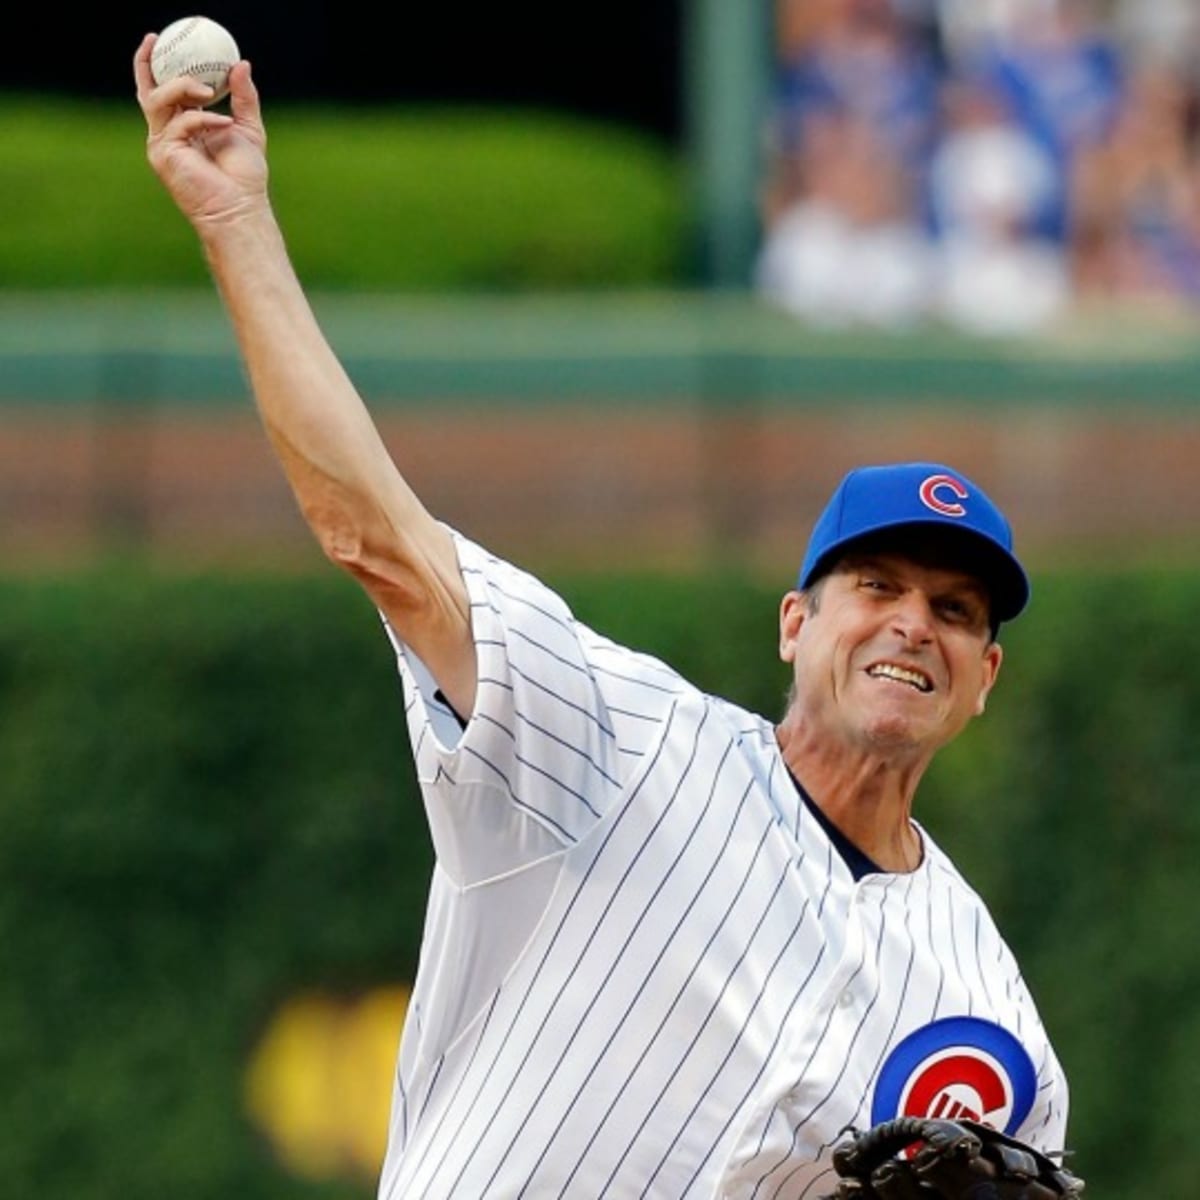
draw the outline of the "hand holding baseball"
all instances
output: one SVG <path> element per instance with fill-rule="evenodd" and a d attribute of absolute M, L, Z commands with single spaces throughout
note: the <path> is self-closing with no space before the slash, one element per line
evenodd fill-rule
<path fill-rule="evenodd" d="M 266 206 L 267 165 L 265 155 L 266 134 L 262 123 L 258 97 L 247 62 L 239 60 L 226 70 L 223 64 L 206 72 L 207 58 L 179 54 L 155 56 L 156 46 L 172 27 L 160 35 L 146 34 L 134 55 L 134 71 L 138 99 L 148 126 L 147 155 L 152 167 L 185 215 L 199 229 Z M 212 82 L 213 69 L 219 73 L 213 82 L 229 88 L 231 107 L 230 115 L 206 109 L 220 97 Z"/>

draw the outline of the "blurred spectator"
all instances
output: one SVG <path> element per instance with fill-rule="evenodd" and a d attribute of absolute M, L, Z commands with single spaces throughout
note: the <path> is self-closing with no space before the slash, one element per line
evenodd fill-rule
<path fill-rule="evenodd" d="M 1010 118 L 1001 95 L 979 80 L 963 79 L 946 87 L 946 130 L 931 165 L 929 187 L 931 210 L 938 244 L 938 304 L 942 317 L 973 332 L 1009 334 L 1032 331 L 1062 313 L 1070 294 L 1066 257 L 1060 244 L 1046 235 L 1039 219 L 1059 189 L 1058 166 L 1042 145 Z"/>
<path fill-rule="evenodd" d="M 881 153 L 876 130 L 860 116 L 828 108 L 808 121 L 806 136 L 796 158 L 797 175 L 805 185 L 800 194 L 776 213 L 758 261 L 758 286 L 773 302 L 816 325 L 841 326 L 863 323 L 886 327 L 909 324 L 924 314 L 929 295 L 931 263 L 926 238 L 912 216 L 911 186 L 898 162 Z"/>
<path fill-rule="evenodd" d="M 892 166 L 906 172 L 919 172 L 933 147 L 937 135 L 938 71 L 926 48 L 898 16 L 890 0 L 783 0 L 778 106 L 780 152 L 785 156 L 802 142 L 808 121 L 830 110 L 844 112 L 865 123 L 879 141 L 879 152 L 887 156 Z"/>
<path fill-rule="evenodd" d="M 942 0 L 892 0 L 892 6 L 897 18 L 908 30 L 913 44 L 921 46 L 940 77 L 947 64 L 948 47 L 942 12 Z"/>
<path fill-rule="evenodd" d="M 770 297 L 807 318 L 838 324 L 859 319 L 885 325 L 909 322 L 924 310 L 929 264 L 919 205 L 928 159 L 937 141 L 938 75 L 928 49 L 912 36 L 888 0 L 783 0 L 780 10 L 780 69 L 771 175 L 763 204 L 767 235 L 759 266 L 759 284 Z"/>
<path fill-rule="evenodd" d="M 1093 0 L 1010 0 L 1007 23 L 996 27 L 966 53 L 959 67 L 982 78 L 1003 100 L 1013 121 L 1040 145 L 1055 167 L 1055 186 L 1045 196 L 1037 216 L 1037 233 L 1064 243 L 1069 233 L 1070 209 L 1069 183 L 1076 155 L 1104 141 L 1116 120 L 1121 100 L 1121 57 L 1109 33 L 1099 24 Z"/>
<path fill-rule="evenodd" d="M 1082 293 L 1092 297 L 1184 298 L 1200 302 L 1200 156 L 1197 152 L 1198 110 L 1196 87 L 1164 60 L 1147 59 L 1137 65 L 1120 118 L 1109 141 L 1082 156 L 1076 172 L 1073 244 L 1076 278 Z"/>
<path fill-rule="evenodd" d="M 1114 34 L 1126 52 L 1136 63 L 1152 62 L 1171 69 L 1194 84 L 1197 80 L 1200 63 L 1200 4 L 1195 0 L 1117 0 L 1113 17 Z"/>
<path fill-rule="evenodd" d="M 981 47 L 1011 38 L 1020 29 L 1034 29 L 1044 22 L 1057 5 L 1058 0 L 928 0 L 937 9 L 937 19 L 949 59 L 960 64 L 977 55 Z"/>

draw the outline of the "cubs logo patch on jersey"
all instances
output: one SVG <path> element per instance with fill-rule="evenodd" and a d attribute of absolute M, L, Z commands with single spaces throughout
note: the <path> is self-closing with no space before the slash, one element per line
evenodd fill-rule
<path fill-rule="evenodd" d="M 1016 1037 L 998 1024 L 972 1017 L 952 1017 L 919 1028 L 897 1045 L 883 1064 L 874 1093 L 871 1124 L 903 1116 L 978 1120 L 1012 1136 L 1032 1110 L 1036 1091 L 1036 1071 L 1027 1051 Z"/>

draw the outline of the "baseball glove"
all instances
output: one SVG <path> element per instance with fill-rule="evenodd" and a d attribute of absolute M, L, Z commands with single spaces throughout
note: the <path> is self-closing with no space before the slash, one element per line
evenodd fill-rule
<path fill-rule="evenodd" d="M 836 1190 L 822 1200 L 1059 1200 L 1083 1196 L 1084 1182 L 1043 1153 L 982 1123 L 966 1120 L 955 1121 L 906 1117 L 879 1124 L 864 1132 L 850 1131 L 850 1136 L 834 1149 L 833 1163 L 839 1179 Z"/>

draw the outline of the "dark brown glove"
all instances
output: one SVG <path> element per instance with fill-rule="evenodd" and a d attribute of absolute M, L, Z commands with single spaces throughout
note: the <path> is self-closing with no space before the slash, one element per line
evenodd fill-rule
<path fill-rule="evenodd" d="M 861 1133 L 854 1131 L 834 1149 L 833 1163 L 839 1179 L 836 1189 L 822 1200 L 1059 1200 L 1083 1196 L 1084 1182 L 1045 1154 L 986 1125 L 968 1120 L 955 1121 L 907 1117 L 885 1122 Z"/>

